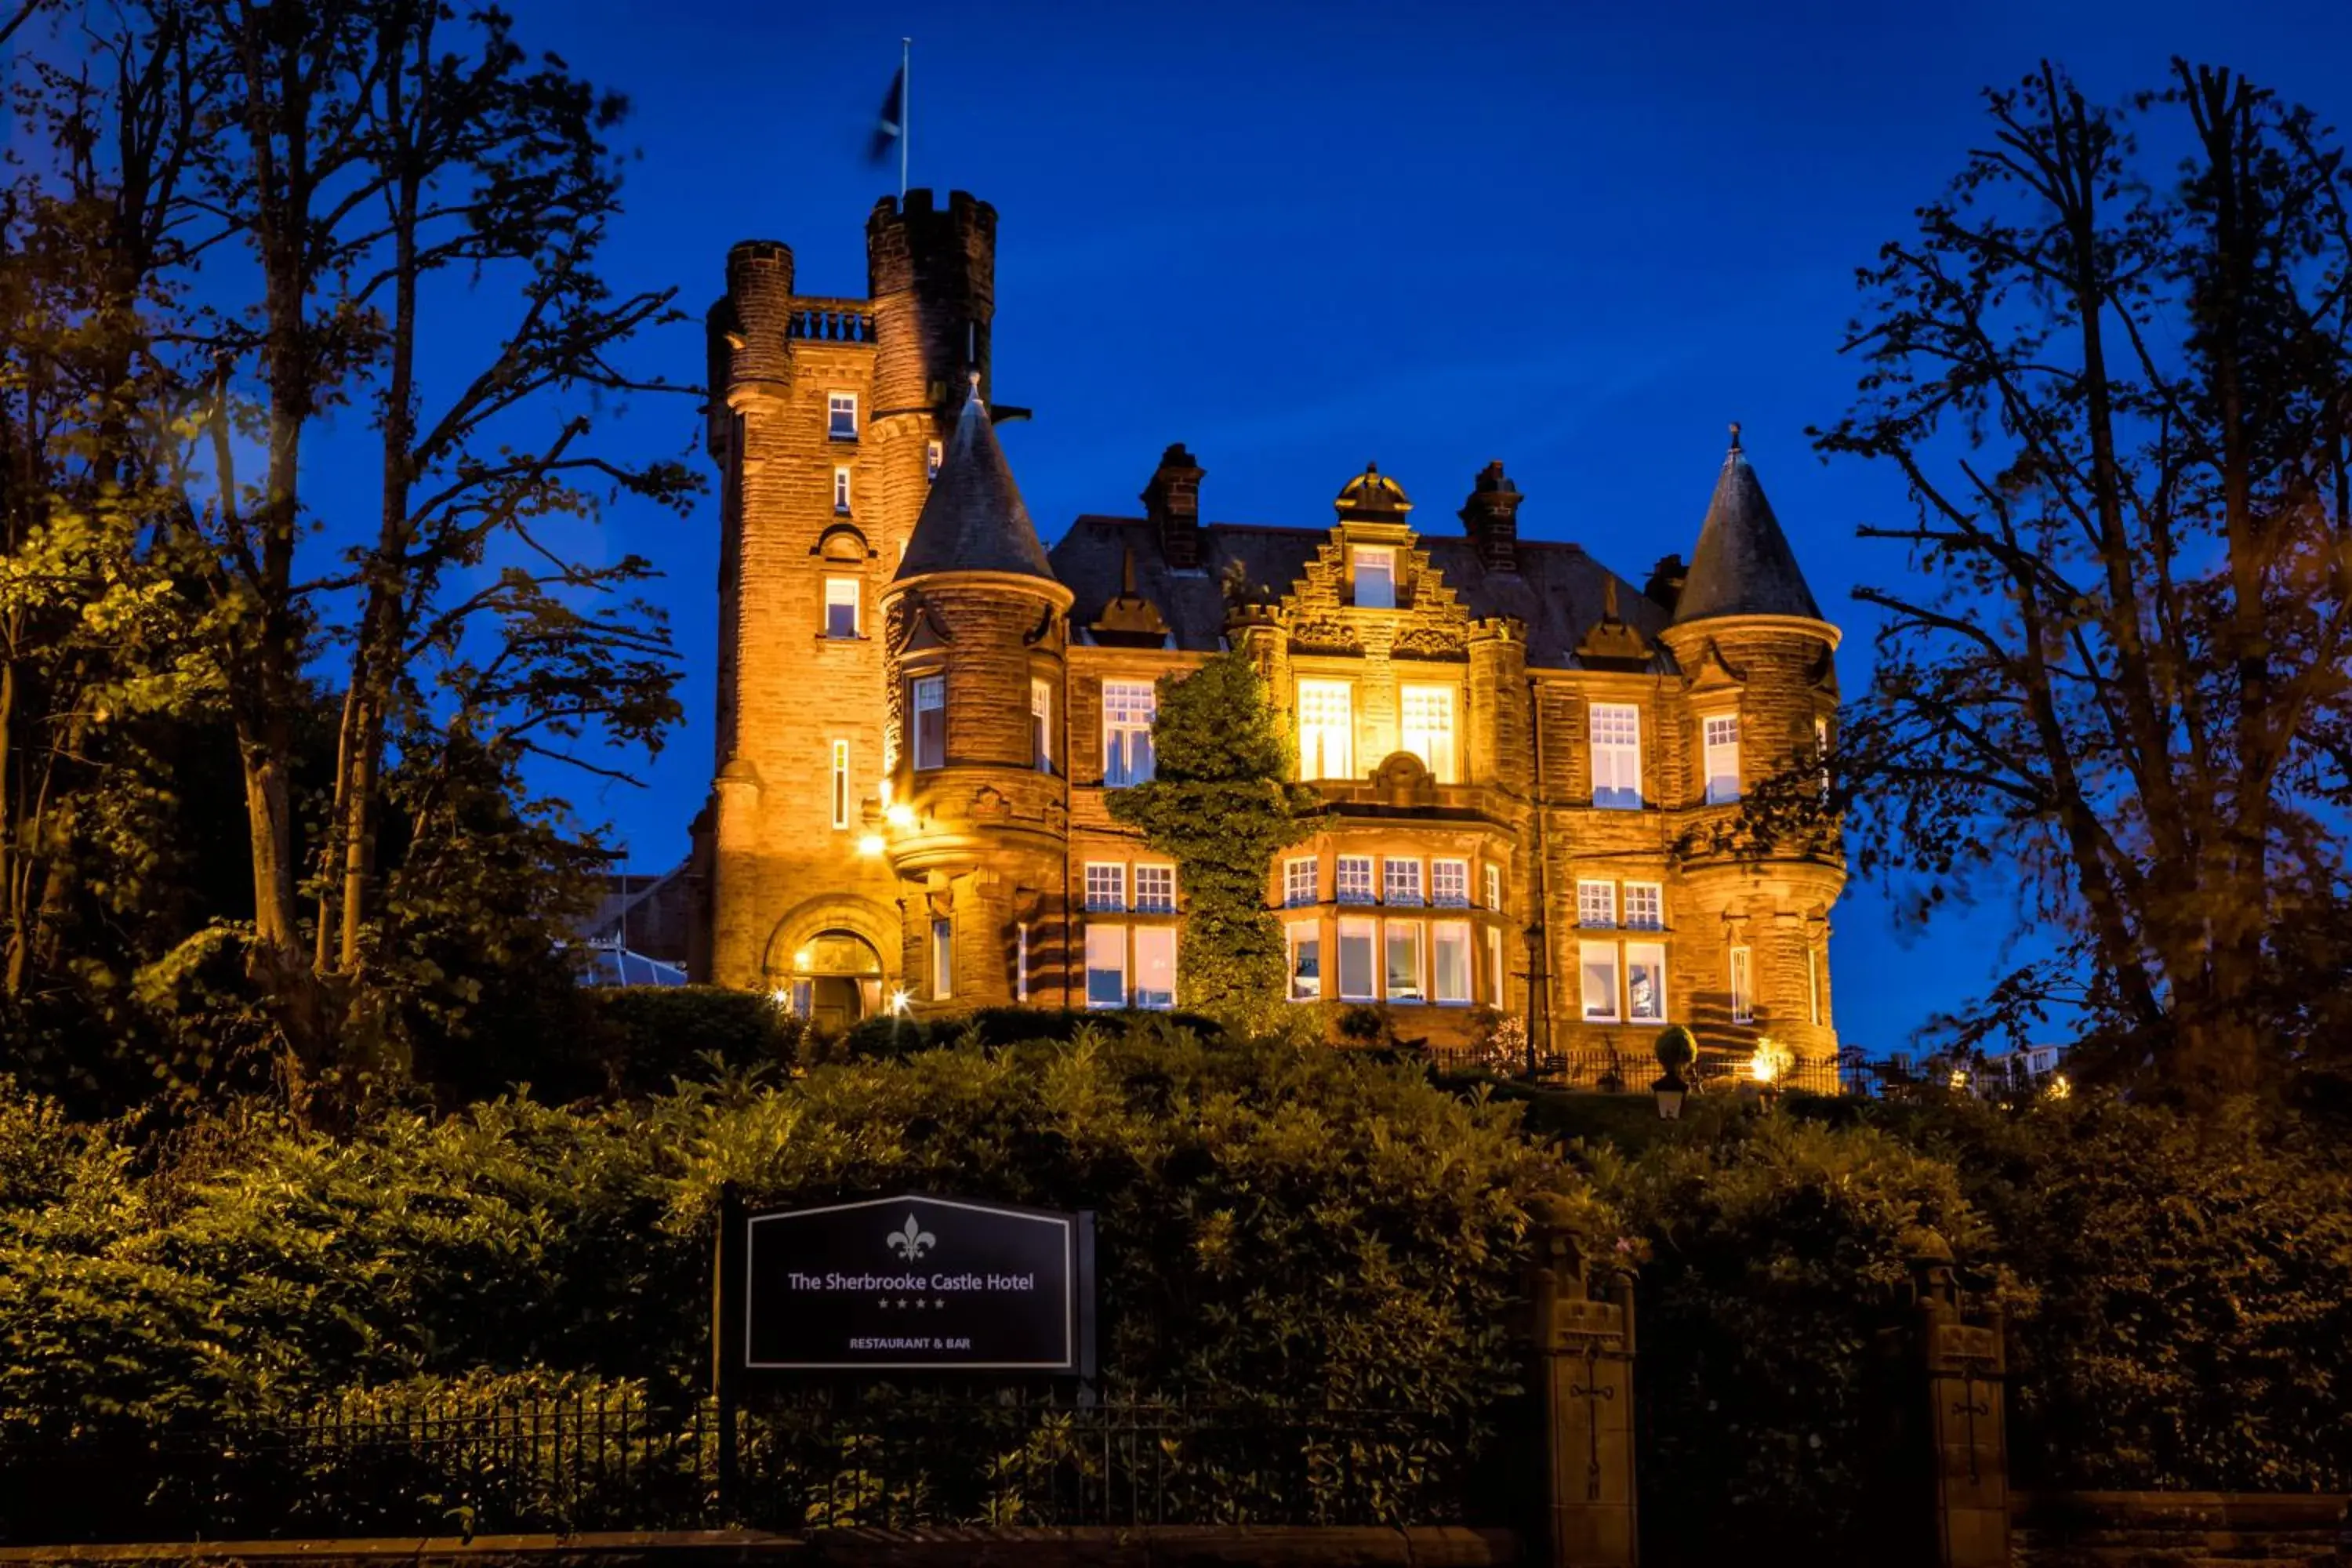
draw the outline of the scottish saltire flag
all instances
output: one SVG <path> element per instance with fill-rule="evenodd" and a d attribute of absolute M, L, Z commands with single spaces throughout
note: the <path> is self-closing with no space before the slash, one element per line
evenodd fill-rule
<path fill-rule="evenodd" d="M 880 163 L 887 158 L 906 132 L 906 68 L 903 62 L 893 79 L 880 110 L 870 144 L 869 155 L 872 162 Z"/>

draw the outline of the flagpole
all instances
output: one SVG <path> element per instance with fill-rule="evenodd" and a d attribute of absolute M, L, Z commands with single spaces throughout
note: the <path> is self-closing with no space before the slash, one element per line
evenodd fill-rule
<path fill-rule="evenodd" d="M 902 204 L 908 189 L 908 145 L 910 138 L 910 80 L 909 77 L 911 37 L 902 37 L 902 63 L 900 76 L 900 123 L 899 127 L 900 165 L 900 182 L 899 194 Z"/>

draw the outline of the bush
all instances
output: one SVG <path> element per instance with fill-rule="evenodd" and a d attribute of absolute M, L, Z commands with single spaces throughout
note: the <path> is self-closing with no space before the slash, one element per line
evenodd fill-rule
<path fill-rule="evenodd" d="M 782 1068 L 793 1063 L 805 1032 L 804 1022 L 765 994 L 706 985 L 610 987 L 589 989 L 597 1037 L 596 1047 L 606 1092 L 619 1096 L 665 1093 L 679 1079 L 707 1079 L 714 1071 L 744 1070 L 762 1064 Z"/>
<path fill-rule="evenodd" d="M 899 1060 L 928 1050 L 970 1046 L 995 1049 L 1023 1042 L 1069 1043 L 1085 1028 L 1117 1031 L 1126 1029 L 1188 1030 L 1204 1041 L 1218 1041 L 1225 1036 L 1222 1024 L 1203 1015 L 1181 1011 L 1045 1009 L 1010 1006 L 982 1009 L 928 1019 L 883 1015 L 863 1019 L 829 1045 L 812 1041 L 803 1058 L 809 1061 Z"/>

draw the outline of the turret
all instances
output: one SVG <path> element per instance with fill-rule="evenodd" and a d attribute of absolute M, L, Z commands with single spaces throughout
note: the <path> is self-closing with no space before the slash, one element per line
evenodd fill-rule
<path fill-rule="evenodd" d="M 979 372 L 982 395 L 989 395 L 997 213 L 992 205 L 961 191 L 951 193 L 944 211 L 936 206 L 932 191 L 919 189 L 877 202 L 867 222 L 868 289 L 878 345 L 873 382 L 874 415 L 879 418 L 917 409 L 945 413 L 956 406 L 970 372 Z"/>

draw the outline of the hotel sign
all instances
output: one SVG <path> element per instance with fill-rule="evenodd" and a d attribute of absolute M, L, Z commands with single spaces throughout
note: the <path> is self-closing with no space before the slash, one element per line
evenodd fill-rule
<path fill-rule="evenodd" d="M 740 1248 L 731 1287 L 722 1255 L 721 1334 L 740 1369 L 749 1373 L 961 1371 L 1092 1376 L 1094 1327 L 1092 1216 L 957 1198 L 907 1194 L 795 1209 L 730 1215 Z"/>

